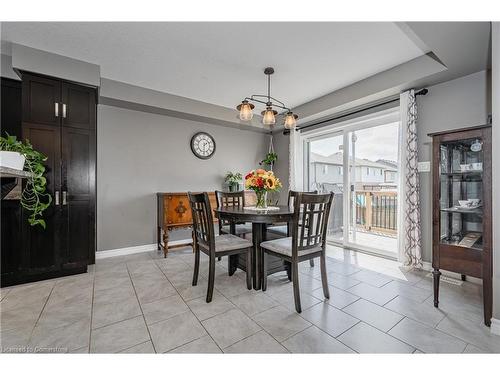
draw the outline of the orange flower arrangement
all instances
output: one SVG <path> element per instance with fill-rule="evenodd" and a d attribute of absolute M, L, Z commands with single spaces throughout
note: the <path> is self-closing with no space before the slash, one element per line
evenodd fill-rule
<path fill-rule="evenodd" d="M 276 177 L 272 171 L 267 171 L 263 169 L 257 169 L 249 172 L 245 177 L 245 188 L 256 191 L 257 198 L 257 207 L 265 207 L 267 202 L 266 201 L 266 193 L 270 191 L 278 191 L 281 189 L 282 185 L 281 181 Z"/>

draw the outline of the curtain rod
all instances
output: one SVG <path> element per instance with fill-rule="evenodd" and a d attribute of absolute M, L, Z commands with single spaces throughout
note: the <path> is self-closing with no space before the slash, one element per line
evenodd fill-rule
<path fill-rule="evenodd" d="M 321 121 L 304 126 L 295 129 L 298 130 L 302 130 L 311 127 L 323 124 L 328 122 L 333 121 L 344 118 L 350 116 L 375 108 L 398 101 L 399 101 L 399 98 L 396 98 L 388 100 L 376 104 L 347 113 L 337 116 L 332 117 Z M 423 88 L 415 93 L 415 96 L 422 95 L 426 95 L 428 92 L 428 88 Z M 284 135 L 290 134 L 290 130 L 286 129 L 283 132 Z"/>

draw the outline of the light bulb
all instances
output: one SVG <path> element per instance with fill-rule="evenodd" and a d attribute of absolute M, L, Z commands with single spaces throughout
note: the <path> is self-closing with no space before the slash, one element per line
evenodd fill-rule
<path fill-rule="evenodd" d="M 265 125 L 274 125 L 276 122 L 275 113 L 276 115 L 275 111 L 273 111 L 271 107 L 268 106 L 264 112 L 262 113 L 263 117 L 262 123 Z"/>
<path fill-rule="evenodd" d="M 241 104 L 237 106 L 237 108 L 240 112 L 239 111 L 239 116 L 240 120 L 245 121 L 250 121 L 253 117 L 253 113 L 252 109 L 254 108 L 253 104 L 248 103 L 248 101 L 244 100 Z"/>
<path fill-rule="evenodd" d="M 299 117 L 291 112 L 288 112 L 285 117 L 284 123 L 284 127 L 287 129 L 293 129 L 296 125 L 296 119 Z"/>

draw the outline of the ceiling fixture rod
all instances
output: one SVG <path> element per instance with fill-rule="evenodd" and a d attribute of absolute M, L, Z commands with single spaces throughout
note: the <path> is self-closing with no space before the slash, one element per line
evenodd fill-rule
<path fill-rule="evenodd" d="M 267 95 L 257 95 L 255 94 L 245 98 L 236 108 L 240 111 L 239 118 L 243 121 L 250 121 L 253 117 L 252 110 L 256 107 L 252 102 L 264 104 L 267 108 L 261 112 L 263 119 L 263 124 L 271 126 L 276 123 L 276 116 L 278 113 L 274 108 L 284 109 L 286 112 L 284 119 L 284 127 L 287 129 L 291 129 L 295 127 L 298 116 L 291 111 L 284 103 L 276 99 L 271 96 L 271 76 L 274 72 L 274 68 L 270 67 L 266 67 L 263 73 L 267 75 Z M 265 98 L 266 102 L 262 100 L 258 98 Z"/>

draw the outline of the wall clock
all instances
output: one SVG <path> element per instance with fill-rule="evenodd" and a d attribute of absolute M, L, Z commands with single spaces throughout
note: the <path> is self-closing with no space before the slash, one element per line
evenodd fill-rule
<path fill-rule="evenodd" d="M 191 139 L 191 143 L 190 143 L 193 154 L 197 157 L 201 159 L 207 159 L 211 158 L 214 154 L 216 149 L 216 144 L 214 138 L 209 134 L 205 132 L 197 132 Z"/>

